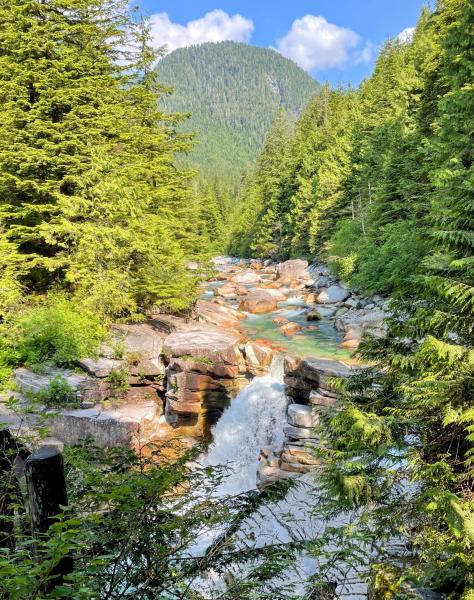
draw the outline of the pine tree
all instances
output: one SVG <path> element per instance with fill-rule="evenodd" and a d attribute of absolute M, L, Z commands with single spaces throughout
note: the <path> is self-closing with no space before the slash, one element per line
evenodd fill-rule
<path fill-rule="evenodd" d="M 357 507 L 359 518 L 352 526 L 354 538 L 389 543 L 396 536 L 410 542 L 414 550 L 414 560 L 404 565 L 386 555 L 377 560 L 373 584 L 379 594 L 397 597 L 405 591 L 407 581 L 436 590 L 452 598 L 470 599 L 474 592 L 474 564 L 472 552 L 474 541 L 474 330 L 473 325 L 474 271 L 473 267 L 474 191 L 473 135 L 474 109 L 474 54 L 472 46 L 474 7 L 468 0 L 442 0 L 429 20 L 439 44 L 436 58 L 439 68 L 428 70 L 422 107 L 432 106 L 432 87 L 443 91 L 434 110 L 424 111 L 420 134 L 430 130 L 434 133 L 425 141 L 432 186 L 428 193 L 433 241 L 433 249 L 408 284 L 401 286 L 401 296 L 393 305 L 387 339 L 366 341 L 362 349 L 364 358 L 378 362 L 375 368 L 353 378 L 343 392 L 344 406 L 328 423 L 329 438 L 333 445 L 323 477 L 329 499 L 326 509 Z M 429 129 L 423 121 L 429 113 L 434 118 Z"/>
<path fill-rule="evenodd" d="M 287 174 L 290 127 L 289 121 L 284 112 L 280 111 L 277 116 L 274 124 L 267 137 L 256 167 L 255 190 L 258 199 L 259 209 L 258 225 L 256 229 L 256 236 L 251 245 L 252 250 L 257 256 L 264 257 L 280 256 L 285 254 L 283 233 L 284 223 L 284 213 L 282 209 L 282 201 L 285 179 Z"/>
<path fill-rule="evenodd" d="M 4 31 L 2 35 L 0 63 L 1 99 L 5 110 L 0 129 L 0 218 L 20 275 L 20 285 L 28 292 L 44 292 L 59 284 L 76 293 L 94 308 L 112 316 L 134 314 L 156 303 L 176 308 L 186 306 L 192 296 L 192 284 L 183 268 L 185 255 L 192 252 L 196 237 L 189 211 L 187 175 L 177 171 L 173 164 L 174 153 L 188 148 L 187 140 L 174 133 L 180 117 L 166 115 L 157 107 L 157 94 L 161 89 L 151 68 L 156 56 L 148 49 L 147 30 L 132 20 L 126 2 L 119 0 L 56 0 L 46 3 L 32 1 L 3 4 L 0 10 Z"/>

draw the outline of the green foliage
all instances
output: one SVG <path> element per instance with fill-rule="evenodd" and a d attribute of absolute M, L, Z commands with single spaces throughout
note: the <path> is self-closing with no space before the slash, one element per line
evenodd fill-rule
<path fill-rule="evenodd" d="M 77 303 L 60 294 L 51 294 L 41 302 L 28 306 L 16 313 L 10 313 L 2 325 L 1 350 L 4 363 L 33 365 L 48 362 L 61 366 L 72 366 L 79 358 L 96 355 L 100 342 L 105 338 L 105 330 L 96 316 L 83 310 Z"/>
<path fill-rule="evenodd" d="M 251 167 L 277 112 L 280 107 L 291 114 L 297 116 L 307 101 L 318 89 L 318 84 L 297 65 L 272 49 L 260 48 L 241 43 L 227 41 L 216 43 L 208 43 L 177 49 L 161 60 L 156 69 L 160 80 L 174 88 L 174 94 L 164 99 L 164 105 L 169 111 L 192 112 L 191 118 L 183 125 L 183 130 L 197 133 L 198 143 L 192 152 L 184 159 L 186 163 L 198 167 L 208 180 L 217 177 L 222 181 L 234 184 L 239 181 L 242 170 Z"/>
<path fill-rule="evenodd" d="M 92 310 L 108 317 L 136 316 L 155 305 L 177 310 L 187 307 L 195 296 L 195 280 L 184 267 L 186 259 L 200 253 L 202 246 L 199 228 L 200 208 L 190 189 L 190 173 L 179 171 L 173 165 L 175 154 L 189 149 L 189 136 L 175 133 L 183 117 L 165 113 L 156 102 L 164 93 L 151 67 L 157 56 L 150 50 L 148 28 L 131 15 L 126 1 L 56 0 L 45 3 L 14 1 L 1 5 L 0 18 L 3 25 L 0 64 L 0 99 L 3 109 L 0 131 L 0 223 L 2 234 L 0 253 L 1 290 L 0 309 L 7 310 L 25 293 L 43 293 L 60 283 Z"/>
<path fill-rule="evenodd" d="M 128 374 L 124 368 L 119 370 L 112 370 L 106 378 L 106 381 L 118 392 L 126 392 L 129 386 L 127 382 Z"/>
<path fill-rule="evenodd" d="M 74 390 L 64 377 L 56 374 L 51 380 L 48 386 L 35 394 L 35 400 L 45 404 L 48 406 L 57 407 L 64 407 L 68 405 L 73 405 L 78 403 L 77 395 Z"/>
<path fill-rule="evenodd" d="M 251 492 L 234 497 L 215 497 L 215 490 L 223 474 L 217 469 L 202 469 L 196 464 L 189 470 L 190 461 L 198 456 L 202 448 L 172 461 L 164 457 L 177 451 L 171 446 L 153 446 L 139 455 L 125 448 L 98 449 L 88 442 L 83 447 L 67 448 L 65 458 L 69 503 L 50 529 L 47 535 L 34 543 L 28 532 L 27 515 L 21 499 L 17 498 L 15 524 L 16 548 L 0 550 L 0 593 L 11 600 L 69 598 L 88 600 L 94 598 L 180 598 L 194 600 L 202 597 L 202 586 L 208 574 L 236 573 L 231 579 L 222 578 L 222 587 L 213 585 L 205 597 L 219 597 L 225 589 L 233 597 L 247 599 L 257 597 L 268 600 L 283 597 L 290 587 L 279 577 L 290 567 L 296 552 L 304 546 L 293 541 L 287 544 L 270 543 L 267 548 L 259 548 L 248 539 L 244 547 L 239 541 L 237 531 L 244 519 L 256 518 L 288 492 L 289 484 L 285 483 L 260 495 Z M 68 554 L 74 557 L 74 569 L 52 592 L 45 592 L 45 586 L 59 560 Z M 217 537 L 211 533 L 219 530 L 226 533 Z M 42 557 L 42 561 L 35 560 L 35 552 Z"/>

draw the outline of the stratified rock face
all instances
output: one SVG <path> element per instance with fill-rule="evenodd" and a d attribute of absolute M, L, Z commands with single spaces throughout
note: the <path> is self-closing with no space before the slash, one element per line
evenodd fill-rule
<path fill-rule="evenodd" d="M 286 295 L 280 294 L 277 290 L 259 288 L 251 290 L 247 296 L 241 303 L 240 308 L 242 310 L 256 314 L 261 314 L 273 311 L 277 309 L 278 302 L 286 299 Z"/>
<path fill-rule="evenodd" d="M 172 334 L 165 340 L 164 351 L 169 360 L 167 375 L 166 408 L 168 417 L 172 420 L 173 414 L 177 419 L 176 424 L 184 423 L 196 427 L 196 434 L 203 434 L 217 420 L 228 405 L 240 374 L 245 371 L 245 360 L 239 349 L 241 336 L 230 331 L 226 331 L 209 324 L 197 323 Z"/>
<path fill-rule="evenodd" d="M 314 358 L 302 359 L 287 356 L 284 363 L 285 381 L 289 395 L 296 401 L 288 405 L 287 422 L 283 429 L 285 440 L 281 448 L 262 448 L 257 476 L 260 489 L 279 479 L 297 476 L 317 468 L 318 460 L 316 451 L 320 445 L 317 428 L 322 415 L 331 410 L 338 400 L 331 383 L 331 377 L 348 377 L 352 370 L 346 365 L 338 361 Z"/>
<path fill-rule="evenodd" d="M 351 294 L 350 290 L 345 288 L 340 285 L 331 285 L 331 286 L 319 293 L 316 300 L 319 304 L 330 304 L 335 303 L 342 302 L 348 298 Z"/>
<path fill-rule="evenodd" d="M 285 382 L 288 389 L 288 394 L 299 402 L 308 404 L 310 398 L 311 392 L 326 382 L 332 377 L 347 377 L 351 372 L 351 368 L 339 361 L 327 359 L 309 358 L 301 359 L 289 356 L 286 356 L 284 362 Z"/>
<path fill-rule="evenodd" d="M 293 282 L 300 280 L 309 280 L 310 278 L 308 271 L 307 273 L 308 262 L 304 260 L 296 259 L 294 260 L 289 260 L 281 263 L 277 266 L 278 280 L 283 283 L 290 284 Z"/>

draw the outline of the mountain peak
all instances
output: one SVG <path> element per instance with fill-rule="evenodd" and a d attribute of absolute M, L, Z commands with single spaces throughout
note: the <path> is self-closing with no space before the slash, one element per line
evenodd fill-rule
<path fill-rule="evenodd" d="M 186 160 L 207 175 L 224 174 L 231 180 L 239 176 L 241 171 L 252 164 L 262 145 L 266 133 L 271 124 L 278 109 L 282 108 L 296 117 L 302 110 L 311 96 L 318 92 L 320 86 L 311 76 L 293 62 L 271 48 L 262 48 L 239 42 L 225 41 L 206 43 L 176 50 L 162 59 L 156 68 L 161 82 L 174 88 L 174 94 L 163 99 L 164 108 L 171 111 L 193 113 L 184 126 L 185 131 L 196 131 L 198 138 L 197 145 Z"/>

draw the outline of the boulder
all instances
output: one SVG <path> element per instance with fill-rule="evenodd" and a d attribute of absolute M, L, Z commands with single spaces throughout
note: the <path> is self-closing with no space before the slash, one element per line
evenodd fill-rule
<path fill-rule="evenodd" d="M 310 310 L 306 315 L 306 320 L 309 321 L 318 321 L 322 319 L 322 317 L 321 313 L 317 310 Z"/>
<path fill-rule="evenodd" d="M 296 404 L 297 403 L 288 405 L 288 423 L 296 427 L 301 427 L 310 428 L 314 426 L 313 416 L 311 406 Z"/>
<path fill-rule="evenodd" d="M 249 342 L 245 344 L 244 350 L 247 366 L 251 372 L 257 372 L 263 370 L 270 366 L 274 354 L 271 348 L 255 342 Z"/>
<path fill-rule="evenodd" d="M 230 307 L 208 301 L 200 300 L 196 303 L 196 313 L 199 319 L 200 319 L 221 328 L 239 330 L 240 328 L 240 321 L 245 318 L 244 314 Z"/>
<path fill-rule="evenodd" d="M 279 331 L 284 335 L 287 336 L 291 336 L 301 331 L 303 327 L 299 324 L 294 322 L 289 322 L 279 327 Z"/>
<path fill-rule="evenodd" d="M 289 319 L 286 318 L 281 316 L 276 316 L 272 321 L 275 325 L 280 326 L 285 325 L 290 322 Z"/>
<path fill-rule="evenodd" d="M 256 314 L 260 314 L 275 311 L 279 300 L 271 293 L 277 290 L 255 289 L 250 291 L 246 298 L 242 302 L 239 308 L 242 310 Z"/>
<path fill-rule="evenodd" d="M 98 357 L 97 359 L 85 358 L 77 361 L 77 364 L 90 375 L 97 378 L 104 378 L 110 375 L 111 371 L 120 371 L 124 366 L 124 361 L 120 360 L 103 357 Z"/>
<path fill-rule="evenodd" d="M 260 277 L 255 271 L 251 270 L 247 270 L 241 272 L 234 275 L 231 280 L 235 283 L 242 284 L 252 284 L 260 282 Z"/>
<path fill-rule="evenodd" d="M 151 320 L 144 323 L 136 324 L 113 325 L 111 329 L 113 338 L 113 345 L 115 348 L 115 356 L 112 358 L 121 358 L 127 363 L 127 371 L 134 375 L 141 374 L 152 377 L 164 374 L 164 365 L 162 359 L 163 342 L 166 336 L 161 329 L 162 325 L 160 321 Z"/>
<path fill-rule="evenodd" d="M 291 284 L 291 283 L 300 279 L 309 281 L 310 276 L 307 270 L 308 262 L 304 260 L 297 259 L 293 260 L 289 260 L 279 264 L 277 267 L 278 278 L 281 282 Z"/>
<path fill-rule="evenodd" d="M 227 331 L 206 323 L 195 323 L 189 325 L 182 330 L 174 332 L 165 339 L 163 346 L 163 352 L 171 357 L 190 357 L 210 362 L 237 365 L 241 362 L 242 357 L 238 350 L 238 346 L 240 341 L 240 336 L 233 332 Z"/>
<path fill-rule="evenodd" d="M 329 380 L 332 377 L 348 377 L 351 372 L 351 368 L 339 361 L 329 359 L 309 358 L 302 359 L 289 356 L 285 356 L 284 363 L 284 381 L 287 386 L 287 390 L 289 395 L 297 400 L 301 403 L 309 403 L 312 392 L 323 386 L 327 389 L 330 385 Z"/>
<path fill-rule="evenodd" d="M 282 302 L 287 300 L 287 296 L 282 292 L 277 289 L 275 289 L 270 288 L 265 290 L 266 292 L 272 296 L 272 297 L 277 303 Z"/>
<path fill-rule="evenodd" d="M 232 283 L 228 282 L 230 283 L 225 283 L 224 285 L 220 286 L 214 288 L 214 295 L 226 298 L 234 298 L 237 294 L 236 289 L 236 285 Z"/>
<path fill-rule="evenodd" d="M 283 428 L 284 433 L 286 437 L 293 439 L 315 439 L 316 436 L 312 428 L 302 427 L 296 427 L 290 424 L 286 424 Z"/>
<path fill-rule="evenodd" d="M 317 299 L 318 304 L 330 304 L 344 301 L 350 296 L 351 292 L 346 288 L 339 285 L 331 285 L 329 288 L 325 289 L 318 294 Z"/>

